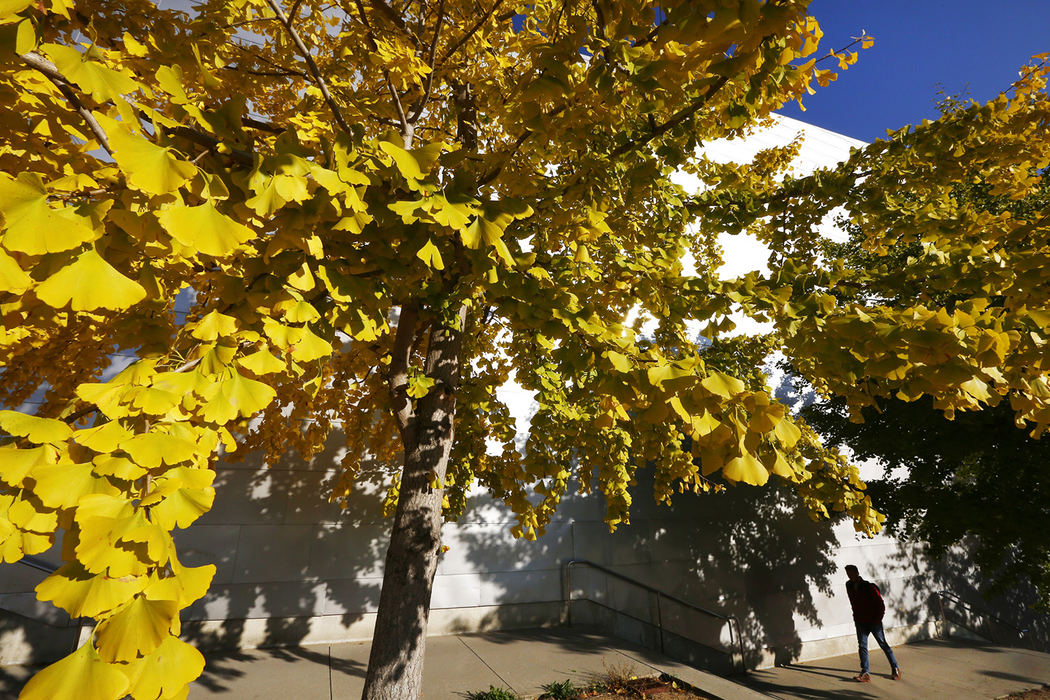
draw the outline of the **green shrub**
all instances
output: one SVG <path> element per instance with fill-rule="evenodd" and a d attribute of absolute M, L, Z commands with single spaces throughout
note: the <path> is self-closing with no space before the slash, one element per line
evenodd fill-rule
<path fill-rule="evenodd" d="M 578 696 L 581 690 L 573 685 L 572 680 L 566 680 L 559 682 L 553 682 L 541 686 L 544 692 L 540 697 L 545 699 L 554 700 L 572 700 Z"/>
<path fill-rule="evenodd" d="M 495 686 L 490 686 L 489 690 L 485 691 L 475 691 L 467 694 L 467 700 L 521 700 L 520 696 L 508 689 L 504 688 L 499 688 Z"/>

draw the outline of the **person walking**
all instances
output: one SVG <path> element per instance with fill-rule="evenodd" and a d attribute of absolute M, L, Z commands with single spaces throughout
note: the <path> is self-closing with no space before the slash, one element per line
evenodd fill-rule
<path fill-rule="evenodd" d="M 852 679 L 859 682 L 871 682 L 867 635 L 871 634 L 885 654 L 891 668 L 891 678 L 898 681 L 901 677 L 901 670 L 892 650 L 885 638 L 882 622 L 885 611 L 885 604 L 878 586 L 862 578 L 856 566 L 851 564 L 844 567 L 849 580 L 845 584 L 851 606 L 857 634 L 861 672 Z"/>

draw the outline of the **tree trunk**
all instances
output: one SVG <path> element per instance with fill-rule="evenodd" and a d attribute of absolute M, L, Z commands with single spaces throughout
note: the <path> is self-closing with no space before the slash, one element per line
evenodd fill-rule
<path fill-rule="evenodd" d="M 433 479 L 444 479 L 453 442 L 456 396 L 460 373 L 460 351 L 466 311 L 465 305 L 459 309 L 459 330 L 435 326 L 431 333 L 424 369 L 427 376 L 437 380 L 429 393 L 418 401 L 414 412 L 403 429 L 404 461 L 398 501 L 385 563 L 383 583 L 362 700 L 416 700 L 421 693 L 425 640 L 432 588 L 441 541 L 443 489 L 432 488 Z"/>

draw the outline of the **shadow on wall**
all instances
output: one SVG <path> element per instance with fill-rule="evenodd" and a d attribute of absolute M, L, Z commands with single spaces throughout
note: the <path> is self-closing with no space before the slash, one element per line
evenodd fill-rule
<path fill-rule="evenodd" d="M 266 465 L 259 454 L 250 454 L 241 462 L 219 464 L 215 485 L 217 494 L 214 508 L 188 529 L 175 534 L 182 562 L 187 565 L 216 564 L 217 571 L 208 594 L 183 613 L 183 637 L 204 650 L 233 650 L 245 646 L 289 646 L 338 635 L 338 628 L 348 628 L 364 619 L 378 605 L 389 524 L 380 513 L 384 491 L 378 486 L 388 477 L 378 467 L 362 472 L 360 487 L 346 510 L 328 502 L 328 496 L 338 476 L 342 437 L 334 433 L 323 451 L 307 461 L 291 450 L 273 465 Z M 224 661 L 244 660 L 238 653 L 212 657 L 199 683 L 214 690 L 221 688 L 222 679 L 240 673 Z"/>
<path fill-rule="evenodd" d="M 610 535 L 601 519 L 601 497 L 566 497 L 560 515 L 570 521 L 571 558 L 589 560 L 700 606 L 739 617 L 746 664 L 753 667 L 771 650 L 778 664 L 797 660 L 803 646 L 798 629 L 822 625 L 814 590 L 828 597 L 841 574 L 835 556 L 840 544 L 831 521 L 814 522 L 807 516 L 797 495 L 790 487 L 771 484 L 761 488 L 738 486 L 720 494 L 677 494 L 671 507 L 658 506 L 652 501 L 650 476 L 645 474 L 631 491 L 634 499 L 633 522 Z M 558 543 L 544 544 L 550 533 L 535 543 L 524 542 L 508 548 L 505 534 L 478 532 L 460 542 L 477 568 L 487 564 L 492 551 L 499 551 L 505 565 L 516 570 L 527 569 L 532 561 L 549 560 Z M 651 596 L 598 578 L 587 595 L 623 612 L 652 607 Z M 565 527 L 567 521 L 555 521 L 549 530 Z M 508 585 L 502 595 L 513 598 L 515 591 Z M 493 626 L 499 626 L 501 611 L 495 611 Z"/>
<path fill-rule="evenodd" d="M 1005 591 L 995 589 L 981 575 L 968 553 L 970 549 L 963 543 L 938 558 L 929 553 L 924 545 L 914 543 L 910 548 L 914 555 L 905 550 L 890 559 L 890 565 L 902 573 L 907 589 L 904 593 L 925 604 L 915 606 L 915 615 L 922 609 L 929 619 L 941 619 L 943 613 L 948 622 L 966 629 L 995 644 L 1023 647 L 1050 653 L 1050 615 L 1033 609 L 1039 599 L 1033 587 L 1018 586 Z"/>

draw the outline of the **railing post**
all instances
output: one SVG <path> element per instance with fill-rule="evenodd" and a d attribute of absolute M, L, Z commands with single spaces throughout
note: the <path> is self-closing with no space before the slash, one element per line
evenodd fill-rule
<path fill-rule="evenodd" d="M 659 642 L 659 649 L 662 654 L 664 651 L 664 638 L 662 622 L 661 599 L 661 595 L 659 591 L 655 591 L 657 610 L 657 626 Z"/>
<path fill-rule="evenodd" d="M 951 637 L 948 630 L 948 624 L 944 608 L 944 596 L 939 592 L 936 593 L 938 600 L 942 629 L 943 638 L 947 639 Z"/>
<path fill-rule="evenodd" d="M 572 581 L 571 577 L 574 562 L 570 561 L 566 566 L 566 618 L 568 627 L 572 627 L 572 608 L 571 604 L 572 600 L 572 592 L 573 590 L 571 581 Z"/>

